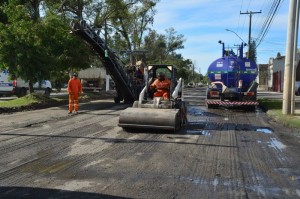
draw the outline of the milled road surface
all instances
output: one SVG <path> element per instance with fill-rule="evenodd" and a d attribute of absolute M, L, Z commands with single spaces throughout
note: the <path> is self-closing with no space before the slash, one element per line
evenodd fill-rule
<path fill-rule="evenodd" d="M 120 111 L 127 106 L 123 104 L 115 105 L 112 100 L 102 100 L 80 105 L 80 115 L 67 115 L 67 106 L 17 113 L 0 115 L 0 198 L 125 198 L 263 198 L 300 198 L 300 139 L 299 134 L 267 118 L 265 114 L 259 110 L 249 112 L 241 110 L 223 108 L 207 110 L 203 103 L 203 89 L 188 89 L 185 93 L 188 104 L 188 114 L 189 124 L 177 133 L 161 131 L 142 130 L 134 132 L 125 132 L 117 125 Z"/>

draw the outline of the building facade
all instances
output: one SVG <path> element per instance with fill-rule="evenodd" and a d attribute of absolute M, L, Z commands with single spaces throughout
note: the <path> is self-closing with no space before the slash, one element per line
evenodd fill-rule
<path fill-rule="evenodd" d="M 279 92 L 283 92 L 284 75 L 285 65 L 285 56 L 281 56 L 278 52 L 276 58 L 270 58 L 269 61 L 268 65 L 266 67 L 266 64 L 261 64 L 258 66 L 259 70 L 259 75 L 258 79 L 259 83 L 259 89 L 261 90 L 265 90 Z M 300 62 L 299 64 L 300 57 L 300 53 L 299 51 L 296 55 L 296 60 L 297 66 L 295 71 L 296 75 L 295 81 L 300 81 Z"/>

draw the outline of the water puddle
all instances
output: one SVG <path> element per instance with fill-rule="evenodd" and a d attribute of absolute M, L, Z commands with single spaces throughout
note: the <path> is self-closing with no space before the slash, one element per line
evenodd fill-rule
<path fill-rule="evenodd" d="M 260 109 L 257 109 L 256 107 L 255 113 L 257 117 L 264 113 L 264 111 Z"/>
<path fill-rule="evenodd" d="M 203 120 L 199 120 L 196 122 L 190 122 L 189 120 L 188 125 L 193 126 L 199 126 L 200 125 L 201 126 L 207 121 Z"/>
<path fill-rule="evenodd" d="M 273 131 L 271 129 L 267 128 L 259 128 L 255 130 L 258 132 L 269 134 L 273 133 Z"/>
<path fill-rule="evenodd" d="M 201 135 L 208 136 L 211 134 L 207 131 L 199 130 L 187 130 L 187 134 L 197 135 Z"/>
<path fill-rule="evenodd" d="M 196 116 L 204 116 L 204 111 L 200 109 L 195 107 L 192 107 L 188 109 L 188 113 L 191 115 Z"/>
<path fill-rule="evenodd" d="M 271 141 L 268 146 L 281 150 L 285 148 L 287 147 L 283 144 L 283 143 L 279 141 L 275 138 L 271 138 Z"/>
<path fill-rule="evenodd" d="M 300 190 L 298 189 L 297 188 L 296 192 L 299 197 L 300 197 Z"/>
<path fill-rule="evenodd" d="M 266 197 L 272 195 L 280 195 L 282 193 L 282 189 L 281 189 L 278 187 L 267 188 L 263 186 L 259 185 L 254 185 L 249 187 L 247 187 L 258 194 L 263 195 L 261 196 Z"/>
<path fill-rule="evenodd" d="M 212 183 L 215 188 L 219 183 L 219 179 L 217 178 L 215 178 Z"/>
<path fill-rule="evenodd" d="M 264 143 L 268 144 L 268 146 L 281 151 L 286 148 L 286 144 L 285 146 L 282 142 L 279 141 L 275 138 L 271 138 L 271 141 L 269 142 L 265 142 L 258 140 L 257 143 L 264 144 Z"/>
<path fill-rule="evenodd" d="M 218 186 L 223 186 L 227 187 L 231 189 L 233 185 L 242 188 L 240 185 L 239 181 L 237 181 L 233 179 L 224 179 L 220 180 L 218 176 L 213 179 L 209 180 L 210 179 L 197 178 L 193 178 L 182 176 L 167 176 L 170 178 L 175 179 L 181 181 L 189 182 L 196 186 L 201 186 L 207 188 L 205 189 L 209 189 L 213 188 L 210 186 L 213 186 L 215 192 Z M 289 195 L 294 192 L 294 189 L 283 189 L 279 187 L 267 187 L 260 185 L 249 185 L 245 186 L 242 187 L 252 192 L 265 198 L 276 198 L 281 195 L 285 195 L 287 194 Z M 295 192 L 296 196 L 300 196 L 300 190 L 296 188 Z"/>

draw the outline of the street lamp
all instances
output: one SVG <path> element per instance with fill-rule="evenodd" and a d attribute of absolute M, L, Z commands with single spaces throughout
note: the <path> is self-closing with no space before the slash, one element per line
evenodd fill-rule
<path fill-rule="evenodd" d="M 244 48 L 242 47 L 247 46 L 247 43 L 235 32 L 231 30 L 227 29 L 224 30 L 234 33 L 238 38 L 242 40 L 243 44 L 244 45 L 240 48 Z M 248 47 L 247 58 L 249 57 L 249 53 L 250 49 Z M 242 54 L 241 56 L 243 56 Z"/>
<path fill-rule="evenodd" d="M 239 38 L 243 41 L 244 44 L 247 44 L 245 46 L 248 44 L 235 32 L 231 30 L 227 29 L 225 30 L 233 33 Z"/>

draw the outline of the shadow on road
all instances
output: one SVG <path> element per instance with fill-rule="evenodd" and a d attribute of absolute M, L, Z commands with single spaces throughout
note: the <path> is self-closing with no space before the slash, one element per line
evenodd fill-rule
<path fill-rule="evenodd" d="M 3 199 L 14 199 L 12 198 L 21 199 L 48 199 L 52 198 L 59 199 L 61 198 L 66 199 L 100 199 L 98 198 L 105 199 L 122 199 L 126 197 L 113 196 L 111 195 L 92 193 L 76 191 L 69 191 L 57 189 L 38 188 L 28 187 L 0 187 L 0 198 Z"/>

